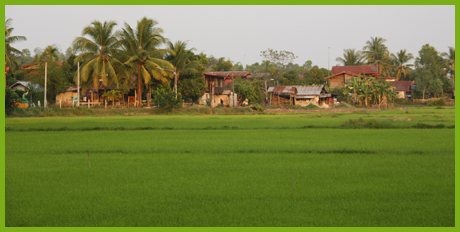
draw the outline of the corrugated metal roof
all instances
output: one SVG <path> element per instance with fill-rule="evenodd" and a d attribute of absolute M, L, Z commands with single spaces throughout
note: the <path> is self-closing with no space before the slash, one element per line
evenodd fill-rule
<path fill-rule="evenodd" d="M 272 92 L 277 94 L 280 95 L 284 95 L 295 94 L 296 92 L 296 87 L 294 86 L 276 86 L 274 87 L 270 87 L 268 90 L 268 92 Z"/>
<path fill-rule="evenodd" d="M 244 71 L 223 71 L 221 72 L 204 72 L 204 75 L 207 76 L 214 76 L 227 78 L 236 77 L 252 77 L 252 75 L 250 72 Z"/>
<path fill-rule="evenodd" d="M 296 96 L 297 95 L 317 95 L 321 94 L 323 87 L 322 85 L 318 86 L 296 86 L 297 92 Z"/>
<path fill-rule="evenodd" d="M 36 83 L 34 83 L 26 81 L 19 81 L 15 83 L 8 88 L 12 88 L 18 85 L 21 85 L 29 89 L 34 88 L 40 91 L 44 89 Z"/>

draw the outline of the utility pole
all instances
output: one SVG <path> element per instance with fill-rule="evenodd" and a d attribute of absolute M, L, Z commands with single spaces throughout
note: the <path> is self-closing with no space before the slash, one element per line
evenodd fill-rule
<path fill-rule="evenodd" d="M 330 47 L 328 47 L 328 70 L 330 70 Z"/>
<path fill-rule="evenodd" d="M 46 99 L 47 100 L 46 96 L 47 92 L 47 62 L 45 62 L 45 83 L 44 87 L 45 91 L 44 92 L 44 108 L 46 108 L 47 103 Z"/>
<path fill-rule="evenodd" d="M 80 105 L 80 66 L 78 61 L 78 77 L 77 92 L 77 107 L 81 106 Z"/>

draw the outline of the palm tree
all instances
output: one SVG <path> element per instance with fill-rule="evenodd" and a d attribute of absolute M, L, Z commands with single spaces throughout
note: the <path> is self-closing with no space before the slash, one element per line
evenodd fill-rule
<path fill-rule="evenodd" d="M 378 65 L 378 69 L 379 74 L 386 76 L 388 76 L 391 68 L 391 65 L 390 54 L 387 47 L 383 43 L 387 40 L 380 37 L 371 37 L 371 40 L 368 40 L 363 48 L 363 50 L 367 59 L 367 64 Z"/>
<path fill-rule="evenodd" d="M 446 62 L 446 66 L 444 75 L 448 74 L 449 72 L 453 80 L 455 77 L 455 48 L 453 47 L 449 47 L 449 52 L 447 53 L 445 52 L 441 53 L 441 55 L 445 60 Z"/>
<path fill-rule="evenodd" d="M 138 84 L 137 89 L 137 99 L 141 103 L 142 81 L 147 85 L 150 81 L 152 77 L 157 80 L 166 83 L 168 82 L 167 77 L 172 78 L 172 73 L 164 70 L 167 69 L 171 70 L 175 67 L 170 62 L 163 59 L 165 52 L 157 47 L 166 41 L 162 34 L 163 30 L 155 26 L 159 23 L 151 19 L 143 18 L 137 22 L 137 27 L 134 29 L 125 22 L 125 28 L 123 28 L 120 37 L 120 43 L 123 49 L 123 55 L 125 60 L 124 64 L 129 68 L 130 72 L 137 74 L 137 80 Z"/>
<path fill-rule="evenodd" d="M 94 87 L 98 90 L 99 86 L 99 79 L 102 79 L 102 83 L 107 87 L 109 84 L 116 83 L 118 87 L 118 78 L 116 70 L 120 68 L 122 64 L 116 57 L 118 45 L 118 42 L 114 28 L 117 24 L 113 21 L 106 22 L 102 23 L 96 20 L 83 29 L 82 36 L 87 36 L 90 38 L 79 37 L 74 40 L 73 44 L 75 51 L 83 52 L 79 55 L 78 55 L 74 62 L 83 62 L 81 69 L 81 77 L 82 83 L 85 83 L 84 88 L 92 81 Z"/>
<path fill-rule="evenodd" d="M 407 53 L 406 49 L 402 50 L 395 54 L 397 55 L 391 54 L 391 57 L 395 66 L 396 66 L 395 73 L 397 80 L 400 80 L 401 76 L 405 76 L 404 77 L 408 74 L 410 70 L 414 70 L 411 67 L 415 66 L 412 64 L 405 64 L 407 63 L 414 59 L 414 57 L 412 53 Z"/>
<path fill-rule="evenodd" d="M 168 46 L 166 60 L 170 61 L 174 68 L 175 77 L 174 80 L 174 90 L 176 94 L 176 100 L 177 98 L 177 82 L 180 77 L 181 73 L 188 74 L 194 74 L 198 72 L 196 68 L 202 67 L 201 64 L 196 61 L 192 61 L 193 52 L 196 48 L 186 49 L 187 43 L 180 41 L 178 41 L 174 44 L 168 41 Z"/>
<path fill-rule="evenodd" d="M 11 44 L 18 42 L 25 41 L 27 40 L 27 38 L 23 36 L 11 36 L 12 33 L 14 29 L 15 28 L 11 27 L 12 19 L 7 19 L 5 22 L 5 64 L 7 68 L 8 66 L 10 70 L 14 70 L 14 68 L 18 66 L 17 65 L 19 61 L 16 57 L 21 55 L 22 53 L 21 51 L 11 46 Z"/>
<path fill-rule="evenodd" d="M 342 66 L 358 66 L 364 64 L 364 59 L 365 57 L 361 51 L 355 51 L 355 49 L 344 49 L 343 58 L 340 57 L 336 58 L 336 61 L 340 62 Z"/>

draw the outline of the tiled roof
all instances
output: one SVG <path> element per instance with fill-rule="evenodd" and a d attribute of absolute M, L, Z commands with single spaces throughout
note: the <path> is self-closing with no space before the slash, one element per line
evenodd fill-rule
<path fill-rule="evenodd" d="M 331 71 L 332 71 L 333 74 L 341 73 L 342 72 L 346 72 L 356 74 L 374 74 L 378 73 L 378 66 L 376 65 L 372 66 L 333 66 Z"/>
<path fill-rule="evenodd" d="M 394 81 L 392 82 L 388 82 L 395 87 L 396 91 L 399 91 L 410 92 L 411 82 L 412 81 Z"/>

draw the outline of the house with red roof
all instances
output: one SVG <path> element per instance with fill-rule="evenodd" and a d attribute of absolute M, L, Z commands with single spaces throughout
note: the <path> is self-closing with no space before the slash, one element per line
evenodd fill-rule
<path fill-rule="evenodd" d="M 378 72 L 378 65 L 374 65 L 372 66 L 333 66 L 331 71 L 333 75 L 325 78 L 331 88 L 339 87 L 343 87 L 355 77 L 361 76 L 361 78 L 366 77 L 373 77 L 385 79 L 387 81 L 394 81 L 397 79 L 393 77 L 382 77 Z"/>
<path fill-rule="evenodd" d="M 411 89 L 412 81 L 391 81 L 390 84 L 394 87 L 396 92 L 397 92 L 397 98 L 407 99 L 407 98 L 411 97 L 410 92 L 411 94 Z"/>

